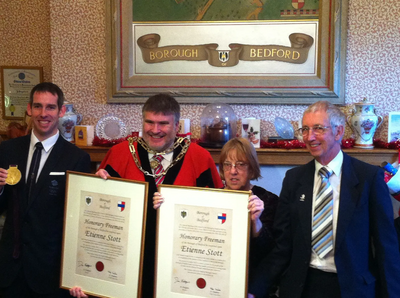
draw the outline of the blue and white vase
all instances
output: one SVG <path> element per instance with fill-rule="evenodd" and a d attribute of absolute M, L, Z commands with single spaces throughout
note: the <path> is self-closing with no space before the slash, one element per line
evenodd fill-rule
<path fill-rule="evenodd" d="M 74 129 L 76 125 L 80 124 L 81 120 L 82 120 L 82 116 L 76 113 L 73 107 L 73 104 L 66 103 L 65 102 L 66 112 L 63 117 L 59 119 L 59 123 L 58 127 L 61 135 L 64 139 L 70 142 L 74 142 Z"/>

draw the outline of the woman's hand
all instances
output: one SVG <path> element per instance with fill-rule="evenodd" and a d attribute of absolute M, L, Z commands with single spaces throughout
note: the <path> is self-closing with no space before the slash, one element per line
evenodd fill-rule
<path fill-rule="evenodd" d="M 153 208 L 157 210 L 161 205 L 164 201 L 164 199 L 161 194 L 162 193 L 156 192 L 155 192 L 153 196 Z"/>
<path fill-rule="evenodd" d="M 88 298 L 88 295 L 85 294 L 80 287 L 76 286 L 72 288 L 69 291 L 71 296 L 81 298 Z"/>
<path fill-rule="evenodd" d="M 260 217 L 264 209 L 264 202 L 255 195 L 251 195 L 249 199 L 248 208 L 249 211 L 251 215 L 252 229 L 252 236 L 256 238 L 259 234 L 262 227 L 262 222 L 260 221 Z"/>

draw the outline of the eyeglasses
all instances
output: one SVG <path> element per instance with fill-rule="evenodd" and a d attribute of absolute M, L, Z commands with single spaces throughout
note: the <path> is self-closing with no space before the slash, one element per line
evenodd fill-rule
<path fill-rule="evenodd" d="M 325 132 L 328 128 L 333 128 L 330 126 L 326 126 L 316 125 L 312 127 L 311 128 L 307 126 L 302 127 L 297 130 L 298 133 L 303 135 L 304 136 L 308 136 L 311 130 L 313 132 L 316 136 L 324 134 Z M 332 126 L 335 127 L 337 126 Z"/>
<path fill-rule="evenodd" d="M 226 171 L 230 171 L 234 166 L 238 171 L 242 171 L 246 169 L 248 165 L 248 164 L 239 161 L 235 163 L 225 162 L 223 164 L 223 170 Z"/>

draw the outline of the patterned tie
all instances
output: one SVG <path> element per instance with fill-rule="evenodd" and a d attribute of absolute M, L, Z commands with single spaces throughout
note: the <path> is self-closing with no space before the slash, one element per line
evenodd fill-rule
<path fill-rule="evenodd" d="M 154 170 L 154 174 L 157 175 L 163 172 L 164 170 L 162 164 L 163 156 L 161 155 L 156 155 L 152 158 L 158 161 L 158 165 Z M 161 177 L 155 177 L 156 186 L 157 185 L 162 184 L 162 183 L 164 180 L 165 176 L 163 175 L 159 176 Z"/>
<path fill-rule="evenodd" d="M 321 184 L 315 201 L 312 234 L 312 245 L 313 249 L 317 254 L 320 258 L 324 258 L 333 248 L 333 233 L 332 229 L 333 215 L 333 189 L 329 181 L 329 177 L 332 175 L 332 171 L 328 167 L 323 167 L 319 170 L 319 174 L 321 177 Z"/>
<path fill-rule="evenodd" d="M 41 158 L 41 154 L 43 147 L 42 143 L 38 141 L 35 145 L 35 149 L 31 162 L 29 170 L 28 179 L 27 177 L 28 197 L 28 202 L 29 202 L 32 192 L 33 188 L 36 183 L 39 166 Z"/>

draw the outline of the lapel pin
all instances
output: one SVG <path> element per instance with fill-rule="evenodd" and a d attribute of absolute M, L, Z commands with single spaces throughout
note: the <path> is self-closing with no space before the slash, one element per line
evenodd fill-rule
<path fill-rule="evenodd" d="M 300 198 L 300 201 L 303 202 L 305 201 L 305 196 L 303 193 Z"/>

